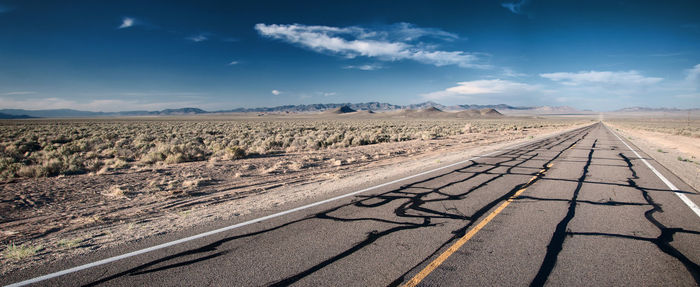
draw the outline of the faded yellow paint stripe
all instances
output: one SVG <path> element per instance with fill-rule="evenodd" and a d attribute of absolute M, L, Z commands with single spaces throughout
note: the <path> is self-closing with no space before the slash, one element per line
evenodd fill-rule
<path fill-rule="evenodd" d="M 426 277 L 439 266 L 449 257 L 460 248 L 493 219 L 515 199 L 526 190 L 528 186 L 532 184 L 533 181 L 543 174 L 547 170 L 543 169 L 526 183 L 525 187 L 520 189 L 499 206 L 491 213 L 444 252 L 437 258 L 429 264 L 409 281 L 402 286 L 407 287 L 411 287 L 416 286 Z M 553 164 L 551 163 L 546 167 L 551 168 Z"/>

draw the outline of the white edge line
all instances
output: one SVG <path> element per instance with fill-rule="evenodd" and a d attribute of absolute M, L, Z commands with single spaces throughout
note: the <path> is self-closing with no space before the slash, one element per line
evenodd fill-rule
<path fill-rule="evenodd" d="M 5 286 L 8 287 L 17 287 L 35 283 L 98 266 L 168 247 L 234 229 L 281 216 L 320 205 L 362 193 L 396 183 L 421 176 L 458 165 L 460 165 L 480 158 L 485 157 L 501 152 L 505 152 L 527 144 L 554 137 L 580 128 L 574 128 L 542 138 L 529 141 L 499 149 L 492 152 L 430 170 L 377 185 L 317 202 L 298 207 L 277 213 L 254 219 L 195 235 L 172 241 L 101 260 L 56 272 L 15 283 Z"/>
<path fill-rule="evenodd" d="M 660 179 L 686 204 L 699 218 L 700 216 L 700 208 L 684 194 L 679 192 L 680 190 L 651 165 L 647 160 L 640 156 L 640 154 L 631 147 L 618 135 L 613 131 L 606 125 L 605 125 L 608 130 L 612 133 L 629 149 Z"/>

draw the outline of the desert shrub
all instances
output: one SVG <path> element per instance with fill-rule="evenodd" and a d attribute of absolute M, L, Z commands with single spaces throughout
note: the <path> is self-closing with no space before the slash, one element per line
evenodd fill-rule
<path fill-rule="evenodd" d="M 3 255 L 5 258 L 18 260 L 21 259 L 34 256 L 37 252 L 42 250 L 44 248 L 40 245 L 36 246 L 25 245 L 25 244 L 20 245 L 16 245 L 13 243 L 6 245 L 3 251 Z"/>
<path fill-rule="evenodd" d="M 329 120 L 295 119 L 174 120 L 162 119 L 147 120 L 137 119 L 92 119 L 88 120 L 32 120 L 0 121 L 0 180 L 22 177 L 35 177 L 92 172 L 102 173 L 135 165 L 172 164 L 183 162 L 207 160 L 213 157 L 226 160 L 236 160 L 252 154 L 265 154 L 310 151 L 422 139 L 427 140 L 455 136 L 470 132 L 474 133 L 509 132 L 542 127 L 559 127 L 581 122 L 580 120 L 514 119 L 503 120 L 493 119 L 345 119 Z M 699 132 L 692 129 L 679 131 L 685 134 Z"/>

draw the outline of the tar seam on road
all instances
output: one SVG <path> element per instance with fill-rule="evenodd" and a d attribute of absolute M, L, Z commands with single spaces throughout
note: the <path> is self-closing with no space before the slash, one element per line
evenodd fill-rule
<path fill-rule="evenodd" d="M 45 275 L 29 279 L 8 285 L 5 287 L 13 287 L 24 286 L 84 270 L 146 253 L 187 242 L 252 224 L 292 213 L 338 200 L 379 188 L 421 176 L 441 170 L 466 163 L 470 161 L 502 152 L 514 149 L 527 144 L 558 136 L 565 133 L 580 129 L 576 128 L 551 135 L 544 138 L 521 143 L 468 159 L 430 170 L 360 190 L 302 206 L 277 213 L 258 218 L 203 233 L 138 250 L 117 256 L 111 257 L 90 263 L 59 271 Z"/>
<path fill-rule="evenodd" d="M 428 275 L 438 267 L 449 257 L 458 250 L 477 233 L 484 227 L 503 210 L 516 198 L 526 190 L 533 182 L 544 174 L 546 170 L 552 167 L 553 163 L 550 163 L 546 169 L 542 169 L 535 175 L 521 188 L 479 223 L 477 225 L 451 246 L 437 258 L 429 264 L 402 287 L 411 287 L 416 286 Z"/>
<path fill-rule="evenodd" d="M 700 216 L 700 208 L 692 201 L 685 195 L 679 192 L 680 190 L 672 183 L 667 179 L 658 171 L 636 151 L 629 145 L 618 135 L 613 130 L 606 126 L 607 129 L 612 133 L 629 149 L 636 155 L 638 159 L 639 159 L 662 181 L 689 207 L 699 218 Z"/>

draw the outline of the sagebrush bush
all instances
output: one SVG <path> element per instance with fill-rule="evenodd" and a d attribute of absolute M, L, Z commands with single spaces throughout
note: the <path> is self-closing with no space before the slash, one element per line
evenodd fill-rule
<path fill-rule="evenodd" d="M 488 133 L 500 131 L 513 131 L 547 126 L 551 127 L 571 125 L 577 121 L 537 119 L 513 119 L 505 120 L 483 119 L 351 119 L 337 120 L 289 119 L 180 120 L 158 119 L 149 120 L 135 119 L 93 119 L 89 120 L 26 120 L 0 121 L 0 180 L 18 177 L 36 177 L 95 172 L 99 174 L 110 171 L 137 166 L 163 163 L 168 164 L 215 159 L 234 160 L 254 154 L 266 155 L 276 153 L 310 151 L 322 149 L 343 148 L 389 142 L 398 142 L 419 139 L 428 140 L 470 133 Z"/>

